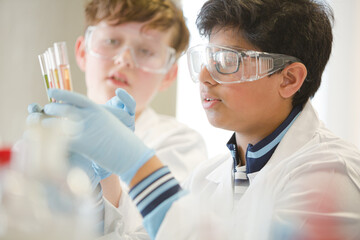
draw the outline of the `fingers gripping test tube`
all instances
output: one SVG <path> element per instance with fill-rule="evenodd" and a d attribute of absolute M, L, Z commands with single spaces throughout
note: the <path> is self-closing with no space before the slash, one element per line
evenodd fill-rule
<path fill-rule="evenodd" d="M 55 58 L 57 67 L 59 70 L 59 74 L 62 80 L 62 89 L 72 91 L 72 82 L 71 80 L 70 67 L 67 52 L 66 42 L 55 42 L 54 45 Z"/>

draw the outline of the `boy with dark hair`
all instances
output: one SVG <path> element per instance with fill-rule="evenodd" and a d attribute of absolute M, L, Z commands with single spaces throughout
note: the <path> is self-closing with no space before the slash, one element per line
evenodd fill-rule
<path fill-rule="evenodd" d="M 310 0 L 209 0 L 203 6 L 196 21 L 201 34 L 209 38 L 209 44 L 192 47 L 188 51 L 189 67 L 193 80 L 200 83 L 201 100 L 209 121 L 213 126 L 234 131 L 234 134 L 227 144 L 230 153 L 199 165 L 183 189 L 171 176 L 171 172 L 161 163 L 152 150 L 147 147 L 124 126 L 115 122 L 112 115 L 80 96 L 63 91 L 51 91 L 50 96 L 67 104 L 49 104 L 45 110 L 47 114 L 57 116 L 69 116 L 69 112 L 83 116 L 83 121 L 89 128 L 74 139 L 72 147 L 95 161 L 101 166 L 118 174 L 131 188 L 129 193 L 144 218 L 144 225 L 152 238 L 163 239 L 354 239 L 360 238 L 360 153 L 356 148 L 335 136 L 323 126 L 309 100 L 316 92 L 320 84 L 322 74 L 331 52 L 332 39 L 331 24 L 333 17 L 331 9 L 324 3 Z M 94 153 L 80 144 L 78 139 L 87 140 L 90 146 L 99 147 L 102 143 L 96 138 L 99 127 L 103 138 L 108 142 L 107 147 Z M 96 118 L 83 113 L 82 109 L 96 113 Z M 111 146 L 122 141 L 122 145 L 115 149 Z"/>

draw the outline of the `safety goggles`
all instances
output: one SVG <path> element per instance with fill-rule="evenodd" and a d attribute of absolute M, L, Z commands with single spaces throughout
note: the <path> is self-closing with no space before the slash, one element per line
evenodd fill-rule
<path fill-rule="evenodd" d="M 85 36 L 86 51 L 93 56 L 103 59 L 115 61 L 117 59 L 126 51 L 130 51 L 132 60 L 136 67 L 148 72 L 165 74 L 168 71 L 175 61 L 176 57 L 176 50 L 153 39 L 142 35 L 138 33 L 130 32 L 120 32 L 115 30 L 114 27 L 108 26 L 89 26 L 86 31 Z"/>
<path fill-rule="evenodd" d="M 237 83 L 257 80 L 274 73 L 284 68 L 288 64 L 294 62 L 300 62 L 300 60 L 294 57 L 281 54 L 276 54 L 249 50 L 212 44 L 201 44 L 188 49 L 187 53 L 188 65 L 193 82 L 198 82 L 201 71 L 206 67 L 212 78 L 219 83 L 223 84 L 232 83 Z"/>

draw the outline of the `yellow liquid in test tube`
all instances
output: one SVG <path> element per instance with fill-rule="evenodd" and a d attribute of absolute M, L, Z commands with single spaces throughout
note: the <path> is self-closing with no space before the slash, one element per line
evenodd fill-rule
<path fill-rule="evenodd" d="M 61 82 L 60 84 L 58 69 L 53 69 L 54 76 L 55 80 L 56 88 L 61 88 Z"/>
<path fill-rule="evenodd" d="M 46 59 L 46 54 L 40 54 L 42 55 L 38 55 L 39 62 L 41 70 L 41 71 L 45 85 L 46 90 L 48 90 L 50 88 L 51 84 L 50 80 L 49 80 L 47 64 Z M 47 95 L 49 102 L 52 102 L 52 99 Z"/>

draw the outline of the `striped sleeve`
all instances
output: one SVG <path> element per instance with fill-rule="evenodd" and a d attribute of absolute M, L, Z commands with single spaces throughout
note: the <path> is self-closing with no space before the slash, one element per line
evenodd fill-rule
<path fill-rule="evenodd" d="M 168 167 L 162 167 L 151 174 L 136 185 L 130 190 L 129 195 L 133 200 L 144 219 L 143 223 L 145 228 L 148 232 L 151 238 L 155 239 L 158 230 L 167 212 L 173 203 L 187 193 L 182 189 L 177 181 L 172 175 Z"/>

